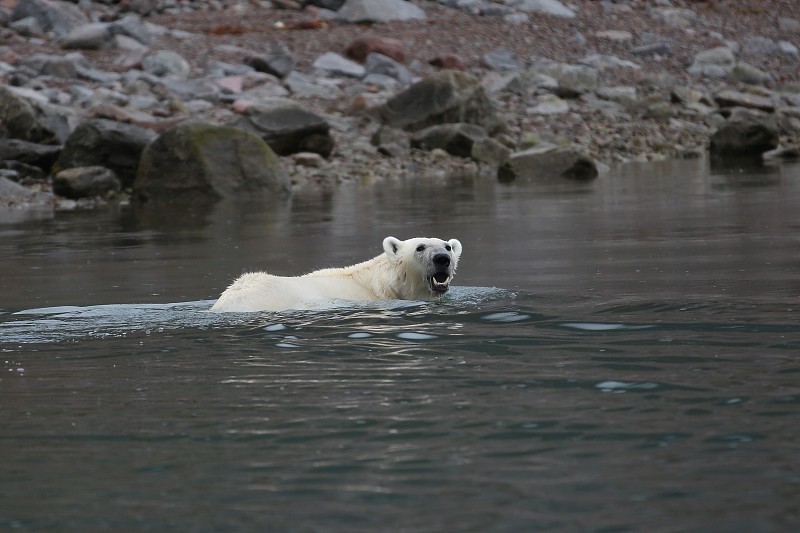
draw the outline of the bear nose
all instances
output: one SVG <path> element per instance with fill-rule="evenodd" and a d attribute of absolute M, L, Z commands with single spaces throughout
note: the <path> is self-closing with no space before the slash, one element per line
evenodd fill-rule
<path fill-rule="evenodd" d="M 443 267 L 448 267 L 450 264 L 450 259 L 449 254 L 440 253 L 433 256 L 433 262 L 436 266 Z"/>

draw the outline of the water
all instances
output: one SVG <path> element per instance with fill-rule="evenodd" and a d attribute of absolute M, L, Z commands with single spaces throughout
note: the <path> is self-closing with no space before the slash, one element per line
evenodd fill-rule
<path fill-rule="evenodd" d="M 505 186 L 462 179 L 405 183 L 377 189 L 355 186 L 263 206 L 221 206 L 208 213 L 180 210 L 39 214 L 4 213 L 0 242 L 0 530 L 61 531 L 665 531 L 796 531 L 800 525 L 800 327 L 798 323 L 800 166 L 710 170 L 702 160 L 661 165 L 627 166 L 591 185 Z M 252 267 L 289 275 L 375 256 L 386 235 L 456 237 L 465 245 L 453 291 L 442 303 L 390 302 L 313 312 L 217 315 L 206 310 L 231 278 Z"/>

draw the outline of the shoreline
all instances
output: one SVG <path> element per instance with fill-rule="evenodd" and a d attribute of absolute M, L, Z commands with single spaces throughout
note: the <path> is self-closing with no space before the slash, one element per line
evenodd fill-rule
<path fill-rule="evenodd" d="M 116 27 L 96 48 L 65 46 L 65 36 L 53 29 L 28 35 L 12 17 L 17 1 L 11 0 L 2 32 L 2 84 L 74 112 L 72 128 L 93 116 L 112 119 L 160 134 L 171 125 L 189 119 L 224 125 L 240 122 L 264 102 L 289 102 L 324 121 L 331 138 L 329 152 L 297 150 L 279 156 L 295 190 L 328 187 L 351 181 L 380 181 L 415 172 L 464 173 L 490 179 L 508 156 L 537 146 L 574 147 L 601 167 L 618 163 L 708 156 L 712 138 L 740 107 L 775 122 L 777 157 L 796 157 L 800 124 L 800 5 L 786 0 L 746 1 L 728 9 L 713 1 L 632 0 L 625 2 L 573 1 L 574 18 L 529 12 L 496 3 L 476 2 L 470 10 L 445 6 L 447 2 L 421 1 L 410 3 L 424 12 L 425 19 L 353 24 L 336 19 L 336 12 L 309 5 L 298 9 L 279 9 L 287 2 L 192 2 L 193 9 L 174 14 L 169 9 L 138 14 L 120 10 L 120 4 L 89 2 L 84 25 Z M 390 144 L 375 140 L 385 125 L 367 115 L 415 83 L 443 72 L 436 64 L 451 66 L 477 80 L 505 127 L 487 136 L 501 154 L 460 157 L 430 141 L 414 141 L 417 132 L 400 129 Z M 347 52 L 360 37 L 373 39 L 395 58 L 386 74 L 347 72 L 365 62 L 353 61 Z M 55 172 L 37 162 L 44 175 L 33 178 L 6 164 L 6 178 L 31 190 L 49 192 Z M 146 68 L 148 57 L 167 49 L 185 61 L 185 72 L 160 74 Z M 52 69 L 39 72 L 31 57 L 62 57 L 78 66 L 74 76 Z M 289 71 L 269 74 L 253 59 L 277 60 L 290 63 Z M 321 66 L 321 58 L 332 54 L 348 63 Z M 704 63 L 701 56 L 715 50 L 723 56 Z"/>

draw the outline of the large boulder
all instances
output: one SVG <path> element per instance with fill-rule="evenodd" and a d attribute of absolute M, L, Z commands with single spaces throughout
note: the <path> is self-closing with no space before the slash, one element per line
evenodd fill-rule
<path fill-rule="evenodd" d="M 36 92 L 20 88 L 13 88 L 5 86 L 0 86 L 0 138 L 7 138 L 18 139 L 41 144 L 60 144 L 64 142 L 73 128 L 77 118 L 76 112 L 68 108 L 49 104 Z"/>
<path fill-rule="evenodd" d="M 100 166 L 113 170 L 122 182 L 123 187 L 130 187 L 135 180 L 141 155 L 147 145 L 157 138 L 157 134 L 151 130 L 138 126 L 106 119 L 96 118 L 81 123 L 68 138 L 58 158 L 57 167 L 62 170 L 77 167 Z"/>
<path fill-rule="evenodd" d="M 259 136 L 234 127 L 220 126 L 198 121 L 185 121 L 169 129 L 146 147 L 141 157 L 138 174 L 133 186 L 135 195 L 141 200 L 155 203 L 168 202 L 207 202 L 254 192 L 288 192 L 291 186 L 288 174 L 275 154 Z"/>
<path fill-rule="evenodd" d="M 511 154 L 507 161 L 498 169 L 498 179 L 505 182 L 517 180 L 522 181 L 556 181 L 562 179 L 569 179 L 579 181 L 587 181 L 596 178 L 599 173 L 596 162 L 579 146 L 564 146 L 545 144 Z"/>
<path fill-rule="evenodd" d="M 759 157 L 765 152 L 776 148 L 779 143 L 779 129 L 774 116 L 743 108 L 735 108 L 729 117 L 712 136 L 710 142 L 710 152 L 713 157 Z"/>
<path fill-rule="evenodd" d="M 492 133 L 502 128 L 502 122 L 479 81 L 473 76 L 465 72 L 446 70 L 435 74 L 414 84 L 387 100 L 384 104 L 370 110 L 370 114 L 384 124 L 412 131 L 421 129 L 434 125 L 448 123 L 467 123 L 479 125 Z"/>
<path fill-rule="evenodd" d="M 290 100 L 284 99 L 263 100 L 263 101 L 247 108 L 244 115 L 235 125 L 238 127 L 257 134 L 267 143 L 274 152 L 280 155 L 287 155 L 300 152 L 313 152 L 328 158 L 334 147 L 334 141 L 330 134 L 330 126 L 325 118 L 301 107 Z"/>

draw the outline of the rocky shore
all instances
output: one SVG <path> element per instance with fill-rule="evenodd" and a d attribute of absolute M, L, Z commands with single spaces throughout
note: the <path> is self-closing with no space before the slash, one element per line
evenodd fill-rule
<path fill-rule="evenodd" d="M 96 206 L 108 201 L 205 201 L 261 191 L 276 195 L 352 182 L 380 183 L 390 179 L 441 179 L 454 174 L 501 180 L 593 179 L 611 164 L 672 158 L 703 157 L 795 158 L 800 123 L 800 4 L 792 0 L 706 1 L 656 0 L 442 0 L 438 1 L 298 0 L 119 0 L 115 1 L 3 0 L 0 6 L 0 205 L 4 208 L 46 204 L 65 209 Z"/>

